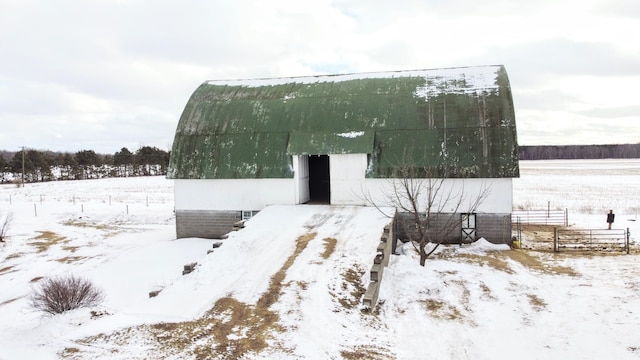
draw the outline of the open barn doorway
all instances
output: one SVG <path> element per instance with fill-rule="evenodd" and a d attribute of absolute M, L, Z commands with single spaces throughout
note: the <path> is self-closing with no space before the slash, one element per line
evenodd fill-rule
<path fill-rule="evenodd" d="M 330 204 L 330 180 L 329 159 L 329 155 L 309 155 L 308 159 L 309 171 L 309 184 L 310 202 L 315 203 L 321 203 Z"/>

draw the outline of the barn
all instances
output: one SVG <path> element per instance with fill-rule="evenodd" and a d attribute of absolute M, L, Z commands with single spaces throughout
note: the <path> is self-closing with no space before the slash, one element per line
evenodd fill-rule
<path fill-rule="evenodd" d="M 420 168 L 447 158 L 447 183 L 470 192 L 485 186 L 490 189 L 488 198 L 475 210 L 473 231 L 493 242 L 508 242 L 511 238 L 512 178 L 519 177 L 518 152 L 514 108 L 509 81 L 504 66 L 487 66 L 298 77 L 239 80 L 206 81 L 197 88 L 188 101 L 178 123 L 170 159 L 168 178 L 174 180 L 177 237 L 219 238 L 230 231 L 235 222 L 249 217 L 270 204 L 320 204 L 369 206 L 372 199 L 383 199 L 389 183 L 398 173 L 397 168 L 411 154 L 412 163 Z"/>

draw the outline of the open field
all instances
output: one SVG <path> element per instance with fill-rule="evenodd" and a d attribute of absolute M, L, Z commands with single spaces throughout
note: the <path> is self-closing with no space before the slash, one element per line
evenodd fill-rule
<path fill-rule="evenodd" d="M 224 240 L 221 247 L 208 255 L 214 241 L 193 238 L 175 241 L 172 183 L 159 177 L 31 184 L 20 190 L 12 185 L 0 186 L 0 211 L 13 213 L 14 221 L 6 243 L 0 245 L 0 359 L 341 359 L 477 359 L 640 358 L 640 255 L 576 254 L 511 249 L 481 241 L 471 245 L 442 247 L 424 268 L 419 266 L 415 255 L 408 246 L 402 246 L 385 271 L 380 296 L 383 303 L 372 313 L 363 312 L 359 301 L 368 281 L 368 272 L 384 220 L 379 213 L 362 208 L 305 206 L 272 208 L 251 220 L 245 229 Z M 639 221 L 634 221 L 640 197 L 640 160 L 609 161 L 550 161 L 521 163 L 521 178 L 514 181 L 514 208 L 568 208 L 572 227 L 605 228 L 608 208 L 617 212 L 615 227 L 630 228 L 634 244 L 638 239 Z M 102 305 L 48 317 L 29 308 L 30 291 L 45 277 L 73 273 L 90 279 L 103 289 L 107 297 Z M 198 262 L 193 274 L 182 276 L 183 264 Z M 147 297 L 151 290 L 161 290 L 156 298 Z M 528 241 L 538 241 L 530 231 Z"/>

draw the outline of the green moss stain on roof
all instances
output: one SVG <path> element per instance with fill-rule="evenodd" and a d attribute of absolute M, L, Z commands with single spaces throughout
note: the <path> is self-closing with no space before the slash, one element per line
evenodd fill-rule
<path fill-rule="evenodd" d="M 518 154 L 514 111 L 510 85 L 503 66 L 480 67 L 290 78 L 220 81 L 204 82 L 191 96 L 178 123 L 170 160 L 169 177 L 178 179 L 289 178 L 293 176 L 291 158 L 295 154 L 329 154 L 368 153 L 370 162 L 367 177 L 388 177 L 410 149 L 417 167 L 439 162 L 444 158 L 454 167 L 452 177 L 518 177 Z"/>

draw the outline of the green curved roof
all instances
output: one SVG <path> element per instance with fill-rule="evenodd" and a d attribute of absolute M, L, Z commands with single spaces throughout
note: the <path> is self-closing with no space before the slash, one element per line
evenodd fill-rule
<path fill-rule="evenodd" d="M 370 156 L 367 177 L 390 177 L 407 153 L 411 153 L 417 167 L 445 162 L 452 169 L 450 177 L 515 177 L 519 176 L 515 115 L 510 85 L 503 65 L 460 68 L 249 80 L 207 81 L 197 88 L 186 105 L 178 124 L 171 154 L 168 177 L 178 179 L 291 178 L 293 174 L 291 154 L 329 154 L 366 153 Z"/>

